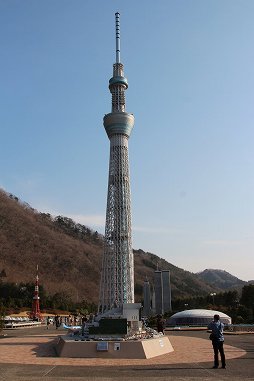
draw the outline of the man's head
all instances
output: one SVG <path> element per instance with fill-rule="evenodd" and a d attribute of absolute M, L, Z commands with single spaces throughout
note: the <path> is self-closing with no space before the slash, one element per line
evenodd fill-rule
<path fill-rule="evenodd" d="M 214 315 L 214 320 L 216 321 L 220 320 L 220 316 L 217 314 Z"/>

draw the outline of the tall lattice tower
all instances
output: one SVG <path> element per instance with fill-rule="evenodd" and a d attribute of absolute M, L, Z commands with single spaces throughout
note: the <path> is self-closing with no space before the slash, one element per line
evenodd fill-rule
<path fill-rule="evenodd" d="M 38 266 L 37 264 L 37 268 L 35 286 L 34 293 L 32 306 L 32 310 L 29 317 L 33 320 L 41 320 L 42 316 L 41 316 L 39 300 L 40 300 L 39 293 L 39 281 L 38 270 Z"/>
<path fill-rule="evenodd" d="M 125 111 L 125 91 L 128 87 L 127 78 L 124 77 L 124 69 L 123 65 L 120 61 L 120 15 L 117 11 L 115 15 L 116 33 L 116 62 L 113 66 L 113 76 L 109 81 L 109 89 L 112 95 L 112 112 L 104 116 L 104 126 L 110 142 L 110 152 L 107 207 L 106 216 L 104 253 L 103 257 L 100 289 L 99 312 L 104 312 L 123 305 L 123 303 L 134 303 L 134 272 L 131 223 L 131 201 L 129 167 L 128 141 L 134 124 L 134 115 Z"/>

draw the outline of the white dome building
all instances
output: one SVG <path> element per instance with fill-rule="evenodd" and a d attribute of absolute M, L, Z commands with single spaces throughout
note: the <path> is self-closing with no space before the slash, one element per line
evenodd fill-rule
<path fill-rule="evenodd" d="M 170 317 L 168 321 L 167 320 L 167 325 L 175 326 L 176 325 L 192 325 L 207 326 L 213 319 L 215 314 L 219 315 L 220 317 L 220 321 L 224 323 L 225 324 L 231 324 L 231 318 L 227 315 L 226 314 L 219 311 L 202 309 L 194 309 L 190 310 L 186 310 L 176 313 Z"/>

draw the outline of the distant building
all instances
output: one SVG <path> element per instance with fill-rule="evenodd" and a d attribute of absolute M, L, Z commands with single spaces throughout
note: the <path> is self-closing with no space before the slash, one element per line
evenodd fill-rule
<path fill-rule="evenodd" d="M 156 314 L 163 314 L 164 312 L 162 301 L 162 272 L 158 270 L 154 272 L 154 297 L 155 305 L 153 305 L 153 309 L 154 308 Z"/>
<path fill-rule="evenodd" d="M 170 271 L 168 270 L 162 270 L 162 291 L 163 289 L 162 295 L 163 303 L 162 301 L 164 312 L 164 313 L 172 310 L 171 299 L 171 288 L 170 275 Z"/>
<path fill-rule="evenodd" d="M 169 320 L 167 322 L 168 325 L 176 326 L 185 325 L 192 325 L 207 326 L 213 319 L 215 314 L 216 314 L 220 316 L 220 321 L 225 324 L 231 324 L 231 317 L 230 317 L 224 313 L 219 311 L 202 309 L 194 309 L 190 310 L 186 310 L 179 312 L 178 312 L 171 316 Z"/>
<path fill-rule="evenodd" d="M 143 305 L 143 315 L 144 317 L 148 317 L 151 316 L 152 311 L 151 308 L 151 293 L 150 284 L 148 280 L 147 279 L 144 281 L 143 290 L 143 300 L 144 298 Z"/>
<path fill-rule="evenodd" d="M 155 313 L 158 314 L 163 314 L 172 310 L 171 301 L 171 292 L 170 275 L 170 271 L 168 270 L 156 270 L 154 273 L 154 294 L 155 306 L 153 305 Z"/>

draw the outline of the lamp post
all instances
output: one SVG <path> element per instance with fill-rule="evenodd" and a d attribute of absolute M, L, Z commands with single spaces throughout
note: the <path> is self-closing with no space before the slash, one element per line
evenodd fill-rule
<path fill-rule="evenodd" d="M 216 293 L 210 293 L 210 297 L 211 295 L 213 300 L 213 306 L 215 304 L 214 301 L 214 296 L 216 296 Z"/>

